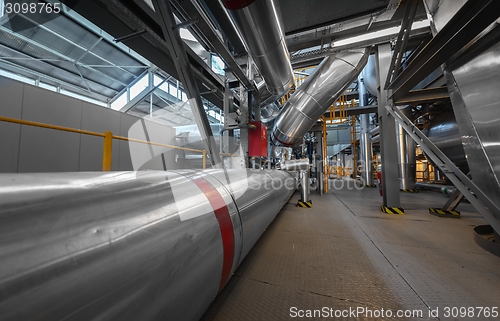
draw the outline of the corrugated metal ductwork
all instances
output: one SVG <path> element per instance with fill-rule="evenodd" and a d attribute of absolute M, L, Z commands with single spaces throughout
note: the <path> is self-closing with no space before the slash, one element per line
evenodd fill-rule
<path fill-rule="evenodd" d="M 242 36 L 248 51 L 252 57 L 259 70 L 261 75 L 265 82 L 265 87 L 272 96 L 276 96 L 275 100 L 287 93 L 294 83 L 293 70 L 290 61 L 289 53 L 286 45 L 283 25 L 279 5 L 279 1 L 273 0 L 224 0 L 224 3 L 237 28 Z M 263 101 L 268 101 L 269 99 L 264 98 Z"/>
<path fill-rule="evenodd" d="M 277 119 L 273 131 L 273 143 L 288 146 L 292 146 L 298 143 L 310 128 L 315 124 L 318 119 L 357 77 L 367 63 L 368 56 L 368 52 L 365 48 L 364 50 L 348 50 L 325 58 L 314 73 L 303 83 L 287 102 Z"/>

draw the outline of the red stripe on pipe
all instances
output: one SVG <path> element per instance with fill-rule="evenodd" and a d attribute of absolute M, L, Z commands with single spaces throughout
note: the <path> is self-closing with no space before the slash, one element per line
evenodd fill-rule
<path fill-rule="evenodd" d="M 281 140 L 273 133 L 273 135 L 274 139 L 284 146 L 286 147 L 290 147 L 293 146 L 289 144 L 284 142 Z"/>
<path fill-rule="evenodd" d="M 234 256 L 234 250 L 235 246 L 234 241 L 234 232 L 232 223 L 226 203 L 215 187 L 203 177 L 200 177 L 194 180 L 194 182 L 206 196 L 210 203 L 214 211 L 216 217 L 219 223 L 223 246 L 223 261 L 222 276 L 219 287 L 219 293 L 226 284 L 229 278 L 233 264 Z"/>
<path fill-rule="evenodd" d="M 225 7 L 230 10 L 238 10 L 248 6 L 257 0 L 224 0 Z"/>

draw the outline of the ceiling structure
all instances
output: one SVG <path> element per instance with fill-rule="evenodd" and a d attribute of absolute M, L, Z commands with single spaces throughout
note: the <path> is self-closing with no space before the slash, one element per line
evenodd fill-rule
<path fill-rule="evenodd" d="M 0 69 L 27 76 L 101 101 L 110 103 L 132 84 L 154 68 L 161 70 L 164 76 L 179 79 L 175 65 L 162 34 L 159 19 L 153 10 L 150 0 L 89 0 L 81 1 L 61 1 L 69 6 L 54 20 L 42 14 L 19 14 L 0 20 Z M 400 25 L 407 1 L 393 0 L 279 0 L 288 45 L 293 66 L 299 68 L 316 65 L 326 56 L 336 51 L 351 48 L 371 46 L 382 42 L 395 41 L 397 32 L 340 46 L 335 45 L 347 39 Z M 189 29 L 198 40 L 200 44 L 186 46 L 187 55 L 203 99 L 211 107 L 222 107 L 224 80 L 208 66 L 206 57 L 200 57 L 200 51 L 217 53 L 225 62 L 228 68 L 248 88 L 255 85 L 249 83 L 241 69 L 246 63 L 246 50 L 219 1 L 197 0 L 186 1 L 170 0 L 179 24 Z M 164 108 L 168 110 L 173 102 L 159 91 L 141 102 L 143 112 Z M 429 26 L 424 26 L 412 32 L 408 48 L 421 46 L 431 38 Z M 415 21 L 426 19 L 425 9 L 420 5 L 415 16 Z M 180 121 L 173 124 L 185 124 L 182 118 L 190 113 L 186 110 L 184 114 L 175 116 Z M 136 105 L 135 113 L 142 108 Z"/>

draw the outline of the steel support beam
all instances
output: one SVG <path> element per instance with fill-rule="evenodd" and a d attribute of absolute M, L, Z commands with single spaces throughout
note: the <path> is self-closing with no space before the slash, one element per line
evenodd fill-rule
<path fill-rule="evenodd" d="M 391 91 L 383 89 L 383 85 L 386 81 L 391 59 L 391 48 L 390 43 L 378 46 L 376 55 L 377 69 L 378 93 L 378 112 L 380 132 L 380 144 L 382 167 L 382 180 L 383 206 L 399 208 L 400 204 L 398 169 L 397 146 L 395 120 L 387 111 L 384 106 L 392 106 L 392 100 L 390 99 Z"/>
<path fill-rule="evenodd" d="M 467 1 L 452 18 L 419 53 L 409 64 L 406 69 L 401 72 L 387 88 L 394 90 L 391 97 L 395 102 L 403 97 L 422 80 L 440 66 L 452 57 L 464 47 L 468 45 L 475 37 L 499 18 L 500 6 L 500 1 L 496 0 L 477 0 L 473 1 Z"/>
<path fill-rule="evenodd" d="M 419 104 L 426 103 L 430 103 L 434 102 L 438 100 L 449 100 L 450 96 L 447 87 L 443 86 L 444 87 L 429 88 L 417 90 L 412 90 L 403 97 L 395 102 L 396 105 Z"/>
<path fill-rule="evenodd" d="M 406 51 L 406 47 L 410 34 L 415 15 L 418 5 L 419 1 L 415 0 L 408 0 L 405 7 L 405 11 L 402 18 L 401 23 L 401 27 L 399 32 L 394 50 L 392 57 L 388 74 L 384 88 L 387 89 L 388 85 L 398 76 L 401 66 L 402 58 Z"/>
<path fill-rule="evenodd" d="M 153 0 L 154 7 L 162 22 L 161 25 L 164 37 L 170 50 L 170 54 L 175 62 L 176 67 L 180 80 L 183 84 L 194 117 L 199 128 L 202 139 L 206 142 L 207 152 L 213 167 L 220 163 L 220 155 L 216 145 L 210 125 L 201 99 L 192 68 L 187 56 L 183 41 L 178 30 L 174 30 L 175 25 L 175 21 L 169 1 Z"/>
<path fill-rule="evenodd" d="M 217 53 L 235 76 L 243 85 L 248 91 L 257 90 L 254 83 L 247 76 L 245 72 L 237 62 L 229 50 L 224 42 L 220 37 L 210 21 L 204 10 L 196 0 L 192 0 L 188 1 L 174 1 L 177 10 L 181 10 L 192 19 L 198 19 L 195 25 L 192 26 L 195 32 L 202 40 L 205 45 L 209 47 L 212 51 Z"/>

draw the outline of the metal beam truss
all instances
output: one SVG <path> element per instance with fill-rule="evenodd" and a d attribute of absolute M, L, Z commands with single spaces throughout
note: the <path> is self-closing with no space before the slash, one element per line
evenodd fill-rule
<path fill-rule="evenodd" d="M 387 110 L 394 118 L 415 141 L 426 154 L 457 188 L 469 201 L 483 217 L 493 228 L 498 233 L 500 233 L 500 223 L 493 214 L 500 215 L 500 210 L 482 190 L 478 187 L 440 150 L 399 110 L 395 107 L 390 106 L 386 106 Z"/>
<path fill-rule="evenodd" d="M 496 0 L 477 0 L 473 1 L 467 1 L 453 17 L 419 53 L 399 75 L 386 87 L 393 90 L 392 97 L 393 101 L 397 101 L 403 97 L 422 80 L 465 47 L 479 35 L 484 30 L 499 18 L 500 6 L 500 1 Z"/>
<path fill-rule="evenodd" d="M 220 155 L 216 145 L 210 125 L 205 111 L 203 105 L 194 74 L 185 49 L 183 41 L 180 36 L 169 1 L 153 0 L 153 4 L 157 15 L 161 18 L 161 27 L 163 35 L 170 50 L 171 57 L 174 61 L 180 80 L 183 84 L 185 90 L 195 119 L 200 131 L 201 137 L 205 141 L 212 165 L 220 164 Z"/>

